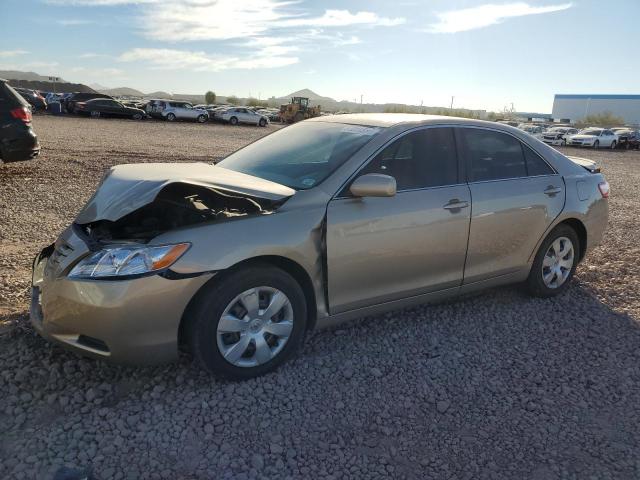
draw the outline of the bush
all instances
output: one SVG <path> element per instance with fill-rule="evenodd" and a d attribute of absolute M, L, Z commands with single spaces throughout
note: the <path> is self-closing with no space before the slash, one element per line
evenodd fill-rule
<path fill-rule="evenodd" d="M 610 112 L 604 112 L 602 113 L 589 115 L 575 123 L 578 128 L 582 128 L 592 126 L 596 126 L 608 128 L 618 126 L 623 126 L 625 122 L 623 118 L 614 115 Z"/>
<path fill-rule="evenodd" d="M 209 105 L 214 104 L 215 104 L 216 100 L 216 95 L 215 93 L 211 91 L 207 91 L 205 94 L 205 103 Z"/>
<path fill-rule="evenodd" d="M 234 95 L 233 95 L 226 97 L 226 102 L 232 105 L 239 105 L 240 103 L 240 101 L 238 97 Z"/>

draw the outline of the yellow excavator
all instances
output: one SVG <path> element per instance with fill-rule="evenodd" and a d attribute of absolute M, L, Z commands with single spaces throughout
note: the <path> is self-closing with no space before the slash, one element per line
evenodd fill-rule
<path fill-rule="evenodd" d="M 281 105 L 280 110 L 280 116 L 281 122 L 288 123 L 294 123 L 306 119 L 320 116 L 321 112 L 320 106 L 310 107 L 309 104 L 309 98 L 303 97 L 292 97 L 291 102 L 288 104 Z"/>

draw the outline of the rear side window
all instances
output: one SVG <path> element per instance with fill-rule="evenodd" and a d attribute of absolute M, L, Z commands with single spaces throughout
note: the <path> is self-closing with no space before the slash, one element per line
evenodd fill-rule
<path fill-rule="evenodd" d="M 461 133 L 461 142 L 464 153 L 470 164 L 470 181 L 485 181 L 524 177 L 527 176 L 526 164 L 521 144 L 517 139 L 504 133 L 481 129 L 462 128 Z"/>
<path fill-rule="evenodd" d="M 431 128 L 409 133 L 389 145 L 381 152 L 362 170 L 360 174 L 377 173 L 393 176 L 396 180 L 398 191 L 458 184 L 458 169 L 453 128 L 442 128 Z"/>
<path fill-rule="evenodd" d="M 527 172 L 529 176 L 552 175 L 555 173 L 549 165 L 536 153 L 532 149 L 526 145 L 522 144 L 526 162 Z"/>
<path fill-rule="evenodd" d="M 25 99 L 8 84 L 0 81 L 0 109 L 5 110 L 9 110 L 17 107 L 24 106 L 26 107 L 29 106 Z"/>

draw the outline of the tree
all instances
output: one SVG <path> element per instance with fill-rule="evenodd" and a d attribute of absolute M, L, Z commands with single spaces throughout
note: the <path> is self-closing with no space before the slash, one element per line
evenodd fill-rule
<path fill-rule="evenodd" d="M 623 118 L 616 116 L 611 112 L 606 111 L 602 113 L 594 114 L 589 115 L 575 123 L 578 128 L 582 128 L 590 126 L 598 126 L 608 128 L 618 126 L 623 126 L 625 122 Z"/>
<path fill-rule="evenodd" d="M 240 101 L 238 97 L 234 95 L 232 95 L 227 97 L 226 98 L 226 102 L 232 105 L 239 105 L 240 103 Z"/>
<path fill-rule="evenodd" d="M 268 102 L 253 97 L 249 97 L 246 102 L 246 106 L 259 107 L 266 107 L 268 106 Z"/>
<path fill-rule="evenodd" d="M 207 91 L 205 94 L 205 103 L 210 105 L 211 104 L 215 104 L 216 100 L 216 95 L 215 93 L 211 91 Z"/>

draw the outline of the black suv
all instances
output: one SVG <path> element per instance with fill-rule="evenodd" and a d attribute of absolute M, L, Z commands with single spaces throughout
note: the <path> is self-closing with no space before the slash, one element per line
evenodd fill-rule
<path fill-rule="evenodd" d="M 113 100 L 113 97 L 108 95 L 95 92 L 91 93 L 77 92 L 66 98 L 65 107 L 68 113 L 77 113 L 76 104 L 80 102 L 85 102 L 92 99 L 101 98 Z"/>
<path fill-rule="evenodd" d="M 40 146 L 31 124 L 32 118 L 31 107 L 4 79 L 0 79 L 0 159 L 5 162 L 25 160 L 32 159 L 40 153 Z"/>

